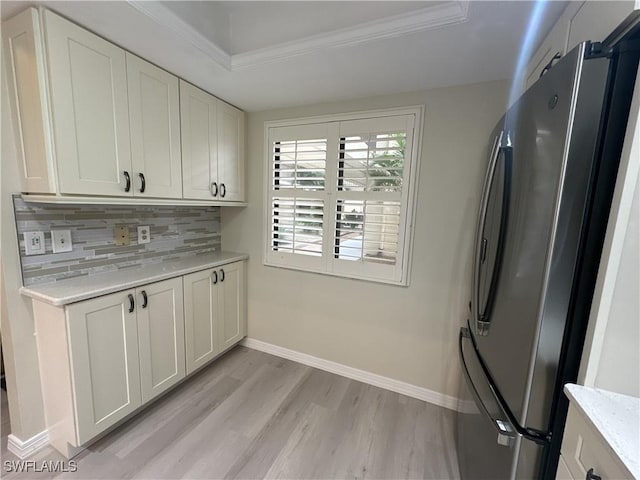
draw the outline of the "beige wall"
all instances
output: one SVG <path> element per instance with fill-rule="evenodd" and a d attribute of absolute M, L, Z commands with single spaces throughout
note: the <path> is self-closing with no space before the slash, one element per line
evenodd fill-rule
<path fill-rule="evenodd" d="M 45 429 L 43 405 L 33 321 L 30 302 L 19 294 L 18 290 L 22 284 L 11 195 L 19 192 L 19 182 L 13 133 L 11 125 L 4 68 L 3 68 L 0 85 L 1 94 L 0 115 L 1 122 L 0 193 L 0 266 L 3 272 L 3 288 L 0 293 L 3 298 L 0 313 L 2 337 L 11 425 L 11 432 L 21 440 L 26 440 Z"/>
<path fill-rule="evenodd" d="M 460 324 L 465 320 L 469 296 L 470 254 L 489 134 L 505 108 L 508 86 L 507 82 L 492 82 L 465 86 L 281 110 L 248 114 L 248 136 L 247 181 L 249 206 L 243 209 L 222 208 L 223 248 L 247 252 L 251 255 L 248 267 L 248 312 L 250 337 L 453 396 L 458 395 L 459 377 L 456 339 Z M 426 105 L 424 126 L 410 287 L 398 287 L 263 266 L 263 245 L 264 121 L 271 120 L 419 104 Z"/>

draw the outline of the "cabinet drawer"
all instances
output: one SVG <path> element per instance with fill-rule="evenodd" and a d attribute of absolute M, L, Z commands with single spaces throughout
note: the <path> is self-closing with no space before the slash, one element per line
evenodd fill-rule
<path fill-rule="evenodd" d="M 593 426 L 587 422 L 581 414 L 574 407 L 570 406 L 561 450 L 562 456 L 573 478 L 581 479 L 586 477 L 587 470 L 593 469 L 593 473 L 603 479 L 623 479 L 632 478 L 625 468 Z"/>

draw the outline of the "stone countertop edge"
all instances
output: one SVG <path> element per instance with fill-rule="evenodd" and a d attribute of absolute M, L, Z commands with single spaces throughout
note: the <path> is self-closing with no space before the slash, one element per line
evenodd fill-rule
<path fill-rule="evenodd" d="M 565 393 L 573 405 L 583 414 L 586 419 L 599 433 L 614 453 L 622 462 L 633 477 L 640 480 L 640 399 L 630 396 L 595 388 L 572 384 L 566 384 L 564 388 Z"/>
<path fill-rule="evenodd" d="M 144 285 L 231 263 L 248 259 L 249 255 L 244 253 L 222 251 L 214 253 L 167 261 L 134 269 L 126 269 L 79 277 L 26 287 L 21 287 L 19 291 L 23 295 L 54 306 L 61 306 Z"/>

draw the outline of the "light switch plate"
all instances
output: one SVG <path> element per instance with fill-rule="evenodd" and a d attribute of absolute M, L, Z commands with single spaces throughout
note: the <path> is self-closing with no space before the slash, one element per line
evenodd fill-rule
<path fill-rule="evenodd" d="M 130 245 L 130 234 L 128 225 L 116 225 L 114 228 L 114 238 L 116 246 L 126 246 Z"/>
<path fill-rule="evenodd" d="M 139 226 L 137 227 L 138 239 L 138 244 L 145 244 L 150 242 L 150 230 L 149 226 Z"/>
<path fill-rule="evenodd" d="M 70 230 L 52 230 L 51 235 L 53 251 L 55 253 L 71 252 L 73 249 Z"/>
<path fill-rule="evenodd" d="M 45 247 L 44 232 L 39 231 L 35 232 L 24 232 L 24 239 L 26 255 L 39 255 L 45 253 Z"/>

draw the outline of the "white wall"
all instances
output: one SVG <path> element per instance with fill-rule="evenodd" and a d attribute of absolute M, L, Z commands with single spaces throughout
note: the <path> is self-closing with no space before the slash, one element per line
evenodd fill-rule
<path fill-rule="evenodd" d="M 458 395 L 459 375 L 456 339 L 460 324 L 466 319 L 469 294 L 470 256 L 482 178 L 486 162 L 488 137 L 505 108 L 508 90 L 507 82 L 491 82 L 478 84 L 289 109 L 252 113 L 248 115 L 247 185 L 249 206 L 242 209 L 222 208 L 222 236 L 224 249 L 248 252 L 251 256 L 248 267 L 248 328 L 250 337 L 453 396 Z M 263 243 L 264 121 L 418 104 L 426 105 L 410 287 L 398 287 L 263 266 L 262 261 Z"/>

